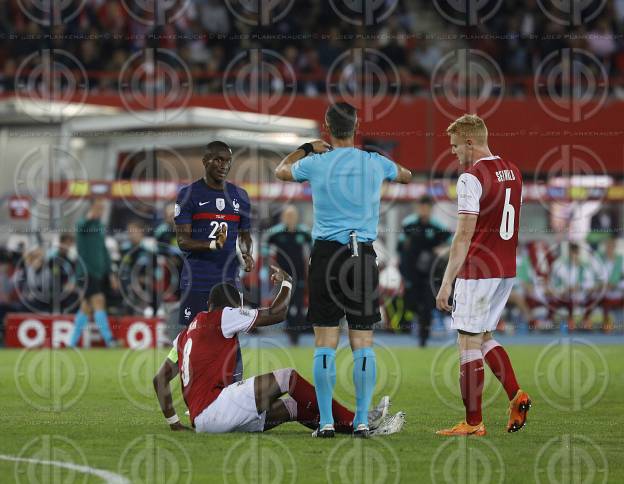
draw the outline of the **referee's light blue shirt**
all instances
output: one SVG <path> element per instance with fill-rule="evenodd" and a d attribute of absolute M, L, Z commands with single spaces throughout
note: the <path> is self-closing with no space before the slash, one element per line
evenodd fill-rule
<path fill-rule="evenodd" d="M 346 245 L 349 240 L 349 233 L 353 230 L 357 231 L 359 242 L 371 242 L 376 239 L 380 205 L 381 189 L 384 180 L 395 180 L 398 175 L 397 165 L 384 156 L 350 147 L 341 147 L 322 154 L 312 154 L 294 163 L 291 168 L 293 179 L 298 182 L 308 181 L 311 185 L 313 202 L 314 220 L 312 235 L 314 239 L 336 241 Z"/>

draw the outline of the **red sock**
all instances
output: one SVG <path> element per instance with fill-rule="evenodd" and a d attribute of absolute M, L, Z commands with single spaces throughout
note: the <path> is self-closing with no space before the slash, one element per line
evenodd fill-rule
<path fill-rule="evenodd" d="M 305 425 L 314 427 L 318 424 L 320 416 L 314 386 L 293 370 L 290 377 L 289 386 L 289 394 L 297 403 L 297 421 Z M 337 432 L 346 433 L 351 433 L 353 430 L 352 424 L 354 417 L 354 413 L 350 411 L 335 400 L 332 400 L 332 411 L 334 419 L 334 425 Z"/>
<path fill-rule="evenodd" d="M 466 422 L 471 425 L 476 425 L 482 423 L 482 414 L 481 409 L 482 397 L 482 393 L 484 382 L 483 359 L 479 358 L 461 364 L 460 371 L 460 386 L 462 398 L 466 411 Z"/>
<path fill-rule="evenodd" d="M 484 358 L 491 370 L 503 386 L 508 396 L 509 400 L 513 399 L 519 388 L 514 371 L 507 353 L 503 347 L 499 343 L 494 340 L 488 340 L 482 347 Z"/>

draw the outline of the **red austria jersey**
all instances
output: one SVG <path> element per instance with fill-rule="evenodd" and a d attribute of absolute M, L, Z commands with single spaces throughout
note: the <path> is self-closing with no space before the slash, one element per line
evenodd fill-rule
<path fill-rule="evenodd" d="M 257 316 L 257 310 L 226 307 L 219 310 L 199 313 L 189 326 L 180 332 L 174 343 L 178 353 L 178 365 L 184 399 L 190 412 L 191 422 L 216 399 L 225 387 L 233 383 L 233 374 L 236 364 L 236 357 L 239 344 L 237 334 L 248 331 L 253 325 Z"/>
<path fill-rule="evenodd" d="M 457 277 L 464 279 L 508 278 L 516 276 L 516 255 L 522 195 L 522 177 L 520 171 L 514 164 L 507 162 L 496 156 L 479 159 L 460 176 L 457 184 L 458 206 L 458 214 L 478 214 L 475 233 L 472 239 L 466 259 Z"/>

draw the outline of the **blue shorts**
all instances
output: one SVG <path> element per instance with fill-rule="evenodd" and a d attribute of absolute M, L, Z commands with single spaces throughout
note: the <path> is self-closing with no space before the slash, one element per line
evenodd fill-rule
<path fill-rule="evenodd" d="M 178 320 L 180 325 L 188 326 L 199 312 L 208 310 L 208 300 L 210 291 L 192 291 L 194 290 L 187 291 L 182 288 L 182 299 L 180 300 L 179 313 L 179 318 Z"/>

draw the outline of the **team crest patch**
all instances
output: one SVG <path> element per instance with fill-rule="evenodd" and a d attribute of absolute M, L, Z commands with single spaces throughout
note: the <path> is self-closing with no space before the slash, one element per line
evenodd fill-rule
<path fill-rule="evenodd" d="M 221 211 L 225 208 L 225 200 L 222 198 L 217 198 L 216 201 L 216 208 Z"/>
<path fill-rule="evenodd" d="M 236 198 L 232 201 L 232 205 L 233 207 L 235 212 L 238 212 L 240 207 L 240 205 Z"/>
<path fill-rule="evenodd" d="M 174 212 L 174 216 L 177 217 L 179 216 L 181 212 L 181 208 L 179 204 L 177 203 L 176 202 Z"/>

